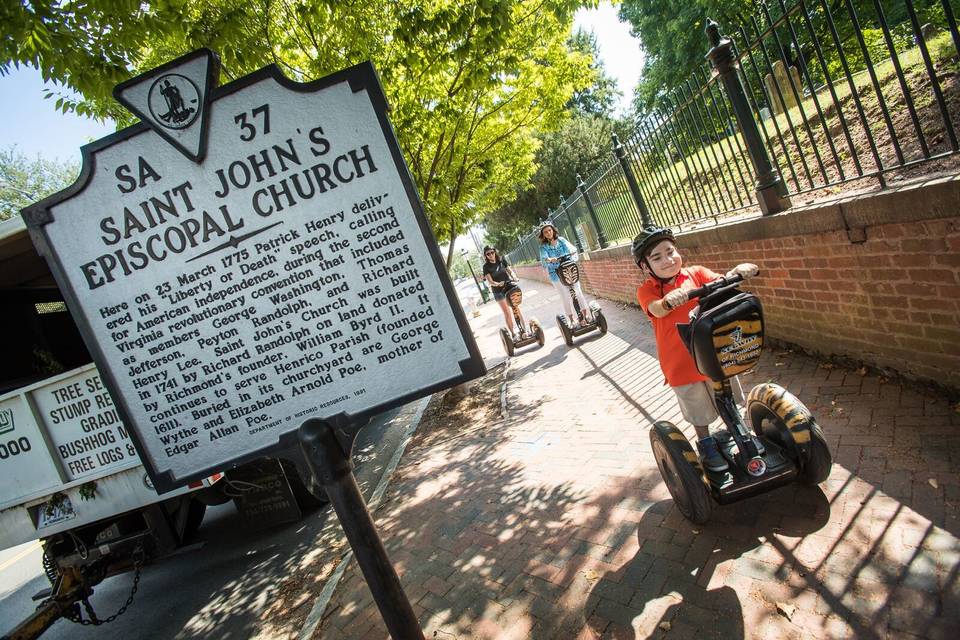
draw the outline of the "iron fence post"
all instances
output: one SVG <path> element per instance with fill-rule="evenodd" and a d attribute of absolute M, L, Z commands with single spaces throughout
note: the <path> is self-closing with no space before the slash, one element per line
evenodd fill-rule
<path fill-rule="evenodd" d="M 643 228 L 653 224 L 649 211 L 646 205 L 624 147 L 619 140 L 617 135 L 613 133 L 612 138 L 615 156 L 619 162 L 628 184 L 630 190 L 641 217 Z"/>
<path fill-rule="evenodd" d="M 572 219 L 566 204 L 566 199 L 561 193 L 560 198 L 560 215 L 566 215 L 566 219 L 578 252 L 583 252 L 584 250 Z"/>
<path fill-rule="evenodd" d="M 604 230 L 601 226 L 592 200 L 586 190 L 586 186 L 582 179 L 581 174 L 576 174 L 577 183 L 577 187 L 580 192 L 583 199 L 586 204 L 590 217 L 597 232 L 598 241 L 601 249 L 605 249 L 609 244 Z"/>
<path fill-rule="evenodd" d="M 791 204 L 786 185 L 782 179 L 777 168 L 773 165 L 761 140 L 759 129 L 753 116 L 738 72 L 739 66 L 735 58 L 732 40 L 720 35 L 718 22 L 708 19 L 705 31 L 712 48 L 708 52 L 706 56 L 711 62 L 723 85 L 727 96 L 732 106 L 737 123 L 745 141 L 756 176 L 756 190 L 758 202 L 764 215 L 770 215 L 790 208 Z"/>

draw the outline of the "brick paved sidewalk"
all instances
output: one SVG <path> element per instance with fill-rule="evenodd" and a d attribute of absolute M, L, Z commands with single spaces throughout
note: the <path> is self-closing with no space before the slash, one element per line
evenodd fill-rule
<path fill-rule="evenodd" d="M 541 317 L 547 329 L 547 345 L 516 354 L 506 370 L 508 418 L 486 430 L 470 430 L 430 448 L 409 451 L 376 521 L 428 638 L 955 638 L 960 627 L 960 521 L 957 516 L 960 499 L 960 416 L 944 399 L 842 368 L 825 368 L 807 356 L 768 349 L 758 369 L 743 378 L 745 388 L 770 379 L 787 387 L 813 410 L 834 453 L 833 473 L 819 489 L 791 485 L 738 504 L 715 508 L 711 523 L 697 528 L 680 516 L 663 484 L 650 451 L 648 429 L 654 419 L 682 422 L 671 391 L 662 385 L 649 325 L 637 309 L 605 302 L 611 333 L 581 337 L 572 350 L 564 345 L 552 317 L 561 306 L 549 285 L 525 281 L 525 311 Z M 333 597 L 318 638 L 385 638 L 387 633 L 355 563 Z M 472 322 L 482 353 L 489 359 L 503 354 L 496 332 L 502 319 L 496 306 L 488 303 Z"/>

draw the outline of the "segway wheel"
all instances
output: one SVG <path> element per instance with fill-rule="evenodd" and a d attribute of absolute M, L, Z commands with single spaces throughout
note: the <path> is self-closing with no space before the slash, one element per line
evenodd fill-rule
<path fill-rule="evenodd" d="M 651 446 L 661 475 L 677 507 L 683 516 L 695 524 L 704 524 L 709 520 L 712 512 L 712 501 L 704 480 L 699 458 L 682 432 L 670 422 L 661 421 L 654 424 L 650 431 Z"/>
<path fill-rule="evenodd" d="M 565 344 L 569 347 L 573 347 L 573 337 L 571 329 L 568 326 L 563 316 L 557 314 L 556 321 L 558 326 L 564 339 Z"/>
<path fill-rule="evenodd" d="M 514 343 L 509 333 L 505 328 L 500 328 L 500 336 L 505 349 L 506 354 L 511 358 L 514 354 L 515 349 L 514 347 Z"/>
<path fill-rule="evenodd" d="M 603 335 L 607 333 L 608 327 L 607 320 L 602 312 L 598 310 L 595 313 L 595 320 L 599 330 L 600 334 Z"/>
<path fill-rule="evenodd" d="M 539 322 L 531 321 L 530 324 L 533 333 L 539 346 L 542 347 L 545 343 L 545 335 L 543 329 L 540 325 Z"/>
<path fill-rule="evenodd" d="M 769 382 L 753 387 L 747 399 L 747 413 L 756 434 L 772 440 L 786 450 L 800 468 L 799 481 L 804 484 L 813 485 L 821 483 L 829 477 L 832 466 L 832 456 L 821 429 L 808 409 L 801 401 L 781 386 Z"/>

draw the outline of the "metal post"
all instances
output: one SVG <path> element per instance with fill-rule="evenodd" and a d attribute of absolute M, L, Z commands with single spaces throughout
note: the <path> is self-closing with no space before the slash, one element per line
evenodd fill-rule
<path fill-rule="evenodd" d="M 560 207 L 561 213 L 557 215 L 561 215 L 566 214 L 566 219 L 570 228 L 571 233 L 578 252 L 583 252 L 584 250 L 581 242 L 566 205 L 566 198 L 561 193 L 560 197 Z"/>
<path fill-rule="evenodd" d="M 759 130 L 750 108 L 741 80 L 738 74 L 739 65 L 736 61 L 731 40 L 719 34 L 719 25 L 715 21 L 708 19 L 705 31 L 712 47 L 706 56 L 712 63 L 722 82 L 728 98 L 732 106 L 737 123 L 746 143 L 748 152 L 756 175 L 756 191 L 759 204 L 764 215 L 768 215 L 780 212 L 792 206 L 786 187 L 777 169 L 772 163 L 762 142 Z"/>
<path fill-rule="evenodd" d="M 333 426 L 324 421 L 315 418 L 306 421 L 299 427 L 299 437 L 306 460 L 316 478 L 320 479 L 334 508 L 390 635 L 397 640 L 423 640 L 424 636 L 415 614 L 384 548 L 355 479 L 349 454 L 337 439 Z"/>
<path fill-rule="evenodd" d="M 469 234 L 471 237 L 479 254 L 482 256 L 483 254 L 482 248 L 476 237 L 474 233 L 474 228 L 470 226 L 469 230 Z"/>
<path fill-rule="evenodd" d="M 482 303 L 488 302 L 488 293 L 481 284 L 481 282 L 478 278 L 472 266 L 472 264 L 469 260 L 465 251 L 460 254 L 465 260 L 481 296 Z M 486 259 L 484 255 L 483 259 Z"/>
<path fill-rule="evenodd" d="M 577 183 L 577 187 L 581 194 L 587 207 L 590 217 L 597 232 L 598 241 L 602 249 L 606 248 L 609 243 L 604 230 L 600 224 L 593 202 L 586 190 L 586 186 L 582 179 L 581 174 L 576 174 Z"/>
<path fill-rule="evenodd" d="M 650 214 L 643 197 L 638 183 L 634 174 L 625 150 L 617 135 L 613 133 L 612 138 L 615 156 L 619 162 L 641 217 L 642 222 L 642 226 L 647 227 L 653 224 Z"/>

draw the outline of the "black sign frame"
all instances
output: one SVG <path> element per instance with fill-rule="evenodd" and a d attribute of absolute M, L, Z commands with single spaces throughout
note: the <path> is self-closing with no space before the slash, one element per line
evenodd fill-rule
<path fill-rule="evenodd" d="M 286 77 L 277 65 L 270 65 L 225 85 L 213 89 L 208 99 L 211 111 L 218 100 L 266 79 L 272 79 L 289 90 L 310 93 L 347 82 L 353 93 L 366 92 L 368 96 L 424 242 L 469 356 L 459 362 L 460 374 L 450 379 L 411 391 L 390 401 L 373 405 L 358 413 L 350 414 L 343 412 L 323 418 L 333 426 L 339 440 L 345 443 L 351 442 L 359 430 L 375 415 L 418 399 L 484 375 L 486 368 L 445 267 L 438 246 L 430 228 L 423 206 L 392 126 L 387 117 L 389 106 L 377 73 L 371 62 L 364 62 L 308 83 L 299 83 Z M 38 253 L 45 258 L 83 339 L 124 423 L 157 492 L 162 494 L 247 462 L 298 447 L 298 424 L 292 421 L 289 430 L 278 435 L 277 443 L 240 454 L 221 464 L 199 468 L 175 478 L 170 470 L 159 471 L 154 466 L 133 420 L 125 397 L 120 393 L 114 368 L 97 342 L 90 320 L 83 311 L 60 258 L 50 241 L 45 227 L 55 221 L 52 208 L 82 193 L 91 182 L 95 169 L 97 153 L 153 129 L 148 123 L 140 122 L 82 147 L 82 170 L 73 185 L 23 209 L 21 213 Z"/>

